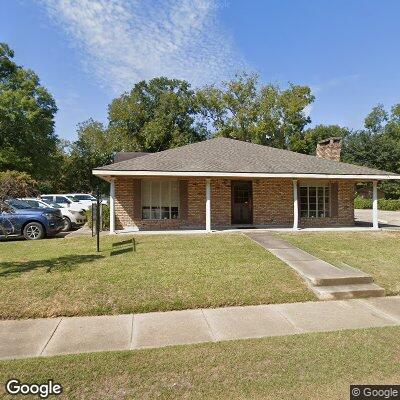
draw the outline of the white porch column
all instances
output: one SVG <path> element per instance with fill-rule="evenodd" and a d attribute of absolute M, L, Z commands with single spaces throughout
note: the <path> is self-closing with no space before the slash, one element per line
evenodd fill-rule
<path fill-rule="evenodd" d="M 294 217 L 293 224 L 293 230 L 297 230 L 299 229 L 298 224 L 299 226 L 299 208 L 298 203 L 299 205 L 298 192 L 298 182 L 297 180 L 293 180 L 293 213 Z"/>
<path fill-rule="evenodd" d="M 110 183 L 110 234 L 114 234 L 115 232 L 115 182 L 113 178 Z"/>
<path fill-rule="evenodd" d="M 377 181 L 373 181 L 373 216 L 372 214 L 373 220 L 373 229 L 379 229 L 378 216 L 378 193 L 377 186 L 378 182 Z"/>
<path fill-rule="evenodd" d="M 206 230 L 207 232 L 211 232 L 211 179 L 206 179 Z"/>

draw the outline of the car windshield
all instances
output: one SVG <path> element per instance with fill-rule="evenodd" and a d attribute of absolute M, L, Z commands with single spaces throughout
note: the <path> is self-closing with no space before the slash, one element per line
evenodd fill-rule
<path fill-rule="evenodd" d="M 90 195 L 83 194 L 81 195 L 75 195 L 74 197 L 78 200 L 89 200 L 91 201 L 96 199 L 94 197 Z"/>
<path fill-rule="evenodd" d="M 67 195 L 69 196 L 65 196 L 71 201 L 74 202 L 78 202 L 78 200 L 73 196 Z"/>
<path fill-rule="evenodd" d="M 63 207 L 59 204 L 55 202 L 51 201 L 46 201 L 46 204 L 54 208 L 61 208 Z"/>
<path fill-rule="evenodd" d="M 10 199 L 6 200 L 6 203 L 17 209 L 27 209 L 32 208 L 32 206 L 26 202 L 21 200 L 15 199 Z"/>

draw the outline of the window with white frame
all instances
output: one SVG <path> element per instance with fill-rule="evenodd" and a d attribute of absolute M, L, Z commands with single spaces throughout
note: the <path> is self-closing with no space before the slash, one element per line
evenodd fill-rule
<path fill-rule="evenodd" d="M 308 218 L 321 218 L 330 217 L 331 201 L 331 196 L 330 185 L 328 184 L 315 185 L 315 184 L 306 185 L 300 184 L 300 213 L 301 217 Z"/>
<path fill-rule="evenodd" d="M 158 220 L 163 219 L 177 219 L 179 214 L 179 188 L 177 180 L 142 180 L 142 189 L 141 187 L 142 198 L 141 202 L 142 208 L 142 219 L 148 219 Z"/>

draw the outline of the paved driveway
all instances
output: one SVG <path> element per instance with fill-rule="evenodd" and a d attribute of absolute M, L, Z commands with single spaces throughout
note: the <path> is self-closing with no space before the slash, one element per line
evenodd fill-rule
<path fill-rule="evenodd" d="M 380 210 L 378 214 L 379 224 L 380 222 L 381 227 L 386 228 L 384 227 L 391 228 L 400 228 L 400 211 L 382 211 Z M 367 210 L 355 209 L 355 215 L 356 223 L 360 225 L 365 225 L 372 224 L 372 210 Z"/>

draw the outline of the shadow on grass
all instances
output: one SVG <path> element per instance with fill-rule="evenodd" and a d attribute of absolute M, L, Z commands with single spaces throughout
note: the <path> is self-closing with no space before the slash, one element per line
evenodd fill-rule
<path fill-rule="evenodd" d="M 64 256 L 56 258 L 41 260 L 27 261 L 13 262 L 15 261 L 7 262 L 2 262 L 0 265 L 1 271 L 0 276 L 6 276 L 23 273 L 41 268 L 45 268 L 46 272 L 50 272 L 55 269 L 62 270 L 70 270 L 78 266 L 79 264 L 91 262 L 104 258 L 104 256 L 100 255 L 71 255 L 69 256 Z"/>
<path fill-rule="evenodd" d="M 133 244 L 134 242 L 134 238 L 131 239 L 122 241 L 113 243 L 112 245 L 113 247 L 126 245 L 129 244 Z"/>
<path fill-rule="evenodd" d="M 113 256 L 126 253 L 131 252 L 133 252 L 133 247 L 129 247 L 127 248 L 122 248 L 111 251 L 110 255 Z"/>
<path fill-rule="evenodd" d="M 113 248 L 110 254 L 112 256 L 126 253 L 136 251 L 136 241 L 135 238 L 133 238 L 119 242 L 113 243 L 112 246 Z"/>

